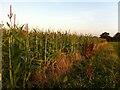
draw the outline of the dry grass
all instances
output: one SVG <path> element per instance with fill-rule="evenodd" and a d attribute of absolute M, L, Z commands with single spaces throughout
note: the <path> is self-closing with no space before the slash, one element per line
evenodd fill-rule
<path fill-rule="evenodd" d="M 61 56 L 56 59 L 54 64 L 50 64 L 48 68 L 47 66 L 47 68 L 44 75 L 43 76 L 42 69 L 40 68 L 32 73 L 31 78 L 30 80 L 33 85 L 38 85 L 42 83 L 43 84 L 48 83 L 52 83 L 49 81 L 55 82 L 53 83 L 58 83 L 62 75 L 64 75 L 70 71 L 73 67 L 73 63 L 76 61 L 81 61 L 82 59 L 81 55 L 80 55 L 77 53 L 73 54 L 68 55 L 67 53 L 67 55 L 63 54 L 59 55 Z"/>
<path fill-rule="evenodd" d="M 47 66 L 45 70 L 44 70 L 45 72 L 42 71 L 42 68 L 40 68 L 32 73 L 31 78 L 30 80 L 33 85 L 38 85 L 48 83 L 52 83 L 52 81 L 55 85 L 55 83 L 59 83 L 59 81 L 62 75 L 64 75 L 68 73 L 73 67 L 73 63 L 77 61 L 82 61 L 82 57 L 81 55 L 77 53 L 73 53 L 67 54 L 62 53 L 58 58 L 56 58 L 55 62 L 50 64 L 48 68 Z M 90 52 L 93 52 L 93 50 L 96 50 L 102 46 L 108 43 L 106 42 L 104 42 L 96 45 L 94 43 L 93 47 L 92 45 L 88 45 L 90 46 L 86 48 L 86 53 L 89 55 L 93 55 Z M 89 79 L 89 81 L 92 80 L 93 70 L 92 64 L 90 60 L 87 60 L 87 65 L 86 74 Z M 44 65 L 43 69 L 45 67 Z M 87 52 L 88 50 L 89 52 Z"/>

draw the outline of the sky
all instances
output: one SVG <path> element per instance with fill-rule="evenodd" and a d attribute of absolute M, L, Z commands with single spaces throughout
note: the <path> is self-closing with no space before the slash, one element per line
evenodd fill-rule
<path fill-rule="evenodd" d="M 13 0 L 9 1 L 5 0 L 1 0 L 3 1 L 0 1 L 0 21 L 2 21 L 6 24 L 7 21 L 9 21 L 7 14 L 9 14 L 9 8 L 11 3 L 12 6 L 13 14 L 16 14 L 16 20 L 17 24 L 21 25 L 27 23 L 28 23 L 30 29 L 31 28 L 39 28 L 40 30 L 43 29 L 45 30 L 50 29 L 54 31 L 66 31 L 70 30 L 71 33 L 86 34 L 91 34 L 97 36 L 106 31 L 107 32 L 112 36 L 118 32 L 118 1 L 116 0 L 106 0 L 106 2 L 105 2 L 101 0 L 79 0 L 81 1 L 75 0 L 66 0 L 68 1 L 62 0 L 63 1 L 57 0 L 49 0 L 51 1 L 45 0 L 31 0 L 27 1 Z"/>

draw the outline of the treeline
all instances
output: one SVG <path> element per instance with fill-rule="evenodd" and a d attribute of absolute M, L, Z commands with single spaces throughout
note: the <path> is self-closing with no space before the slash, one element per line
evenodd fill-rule
<path fill-rule="evenodd" d="M 105 39 L 109 42 L 120 42 L 120 33 L 118 32 L 112 37 L 110 36 L 108 32 L 105 32 L 101 34 L 100 37 L 100 38 L 104 38 Z"/>

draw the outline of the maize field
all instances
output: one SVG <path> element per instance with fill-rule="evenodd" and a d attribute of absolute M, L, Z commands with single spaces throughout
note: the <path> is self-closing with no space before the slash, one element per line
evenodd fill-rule
<path fill-rule="evenodd" d="M 94 37 L 91 35 L 81 35 L 73 34 L 67 31 L 65 32 L 59 32 L 61 31 L 54 32 L 48 29 L 49 30 L 44 31 L 37 29 L 35 29 L 29 30 L 28 24 L 20 26 L 14 24 L 13 26 L 11 23 L 12 14 L 10 11 L 9 20 L 10 18 L 10 23 L 7 22 L 7 27 L 0 27 L 2 36 L 2 87 L 5 88 L 60 88 L 92 88 L 96 87 L 105 88 L 112 87 L 110 88 L 120 87 L 120 78 L 119 57 L 111 43 L 109 43 L 104 39 L 96 37 Z"/>

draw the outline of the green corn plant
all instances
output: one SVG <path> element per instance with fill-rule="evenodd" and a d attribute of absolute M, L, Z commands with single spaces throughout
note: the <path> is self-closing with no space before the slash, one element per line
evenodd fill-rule
<path fill-rule="evenodd" d="M 57 45 L 58 46 L 57 44 L 59 35 L 58 38 L 56 32 L 55 34 L 56 42 L 55 40 L 56 51 L 58 51 Z"/>
<path fill-rule="evenodd" d="M 29 46 L 29 42 L 28 29 L 28 24 L 26 24 L 26 51 L 27 53 L 25 61 L 26 65 L 28 63 L 29 65 L 29 54 L 30 50 Z M 23 88 L 25 88 L 25 86 L 29 76 L 30 76 L 30 72 L 26 70 L 25 71 L 23 82 Z M 25 69 L 27 68 L 25 64 L 25 68 L 26 67 Z"/>
<path fill-rule="evenodd" d="M 7 24 L 9 27 L 9 69 L 10 81 L 11 89 L 13 86 L 13 81 L 12 68 L 12 60 L 11 53 L 12 49 L 11 51 L 12 38 L 11 32 L 12 28 L 11 30 L 12 26 L 12 23 L 11 19 L 13 14 L 12 13 L 12 6 L 10 4 L 10 14 L 8 16 L 10 20 L 10 22 L 11 24 L 7 23 Z"/>
<path fill-rule="evenodd" d="M 3 25 L 4 24 L 1 24 L 2 26 L 0 26 L 0 61 L 1 59 L 0 64 L 0 70 L 1 68 L 0 73 L 0 89 L 2 89 L 2 39 L 3 33 L 2 35 Z"/>
<path fill-rule="evenodd" d="M 35 32 L 36 34 L 36 51 L 38 51 L 38 39 L 37 32 Z"/>

